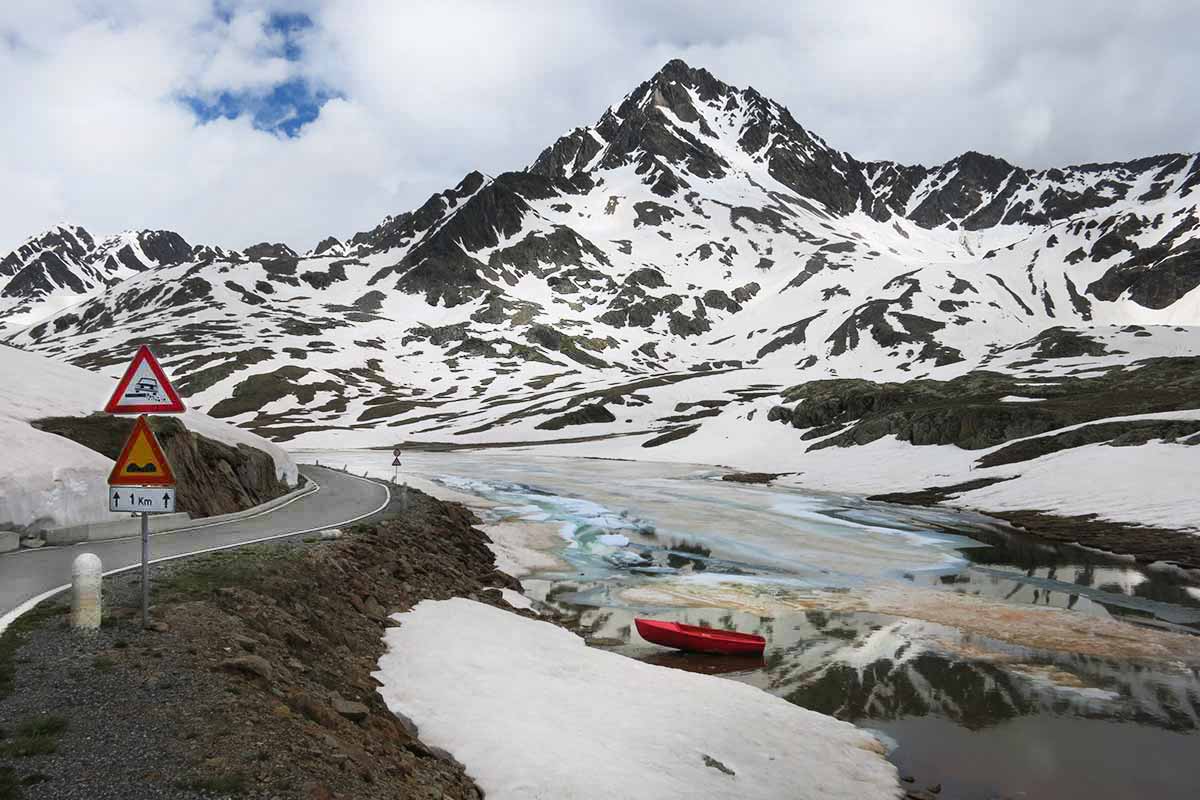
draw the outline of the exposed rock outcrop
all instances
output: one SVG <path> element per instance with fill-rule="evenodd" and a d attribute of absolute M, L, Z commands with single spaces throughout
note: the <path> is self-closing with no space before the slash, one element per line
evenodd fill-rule
<path fill-rule="evenodd" d="M 192 433 L 178 419 L 170 417 L 150 417 L 150 423 L 178 480 L 177 509 L 203 517 L 244 510 L 285 494 L 289 488 L 278 479 L 275 462 L 269 454 L 245 445 L 235 447 Z M 33 424 L 41 430 L 63 436 L 115 460 L 118 456 L 133 426 L 133 419 L 106 415 L 94 415 L 87 417 L 63 417 L 38 420 Z"/>

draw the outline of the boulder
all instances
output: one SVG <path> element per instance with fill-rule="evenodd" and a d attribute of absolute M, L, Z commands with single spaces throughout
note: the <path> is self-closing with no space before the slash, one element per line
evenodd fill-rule
<path fill-rule="evenodd" d="M 12 531 L 0 531 L 0 553 L 13 551 L 19 549 L 21 543 L 19 533 Z"/>
<path fill-rule="evenodd" d="M 272 681 L 273 671 L 269 662 L 260 656 L 254 655 L 246 655 L 225 660 L 220 666 L 227 671 L 239 672 L 260 677 L 268 681 Z"/>
<path fill-rule="evenodd" d="M 364 704 L 359 702 L 347 700 L 337 693 L 334 693 L 332 697 L 332 706 L 335 712 L 353 722 L 360 722 L 366 719 L 369 714 L 369 708 Z"/>

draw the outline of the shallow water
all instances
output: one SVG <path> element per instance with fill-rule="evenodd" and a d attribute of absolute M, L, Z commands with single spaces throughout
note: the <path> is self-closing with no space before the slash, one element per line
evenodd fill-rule
<path fill-rule="evenodd" d="M 1026 647 L 1018 635 L 998 639 L 927 621 L 855 609 L 851 600 L 879 587 L 897 587 L 924 600 L 967 594 L 1013 607 L 1050 606 L 1100 620 L 1117 617 L 1157 629 L 1200 632 L 1200 588 L 1176 573 L 1144 570 L 1130 562 L 1020 536 L 979 515 L 869 503 L 859 498 L 722 482 L 713 468 L 548 457 L 506 453 L 405 454 L 405 470 L 499 504 L 483 512 L 492 522 L 521 520 L 555 525 L 563 538 L 560 554 L 571 569 L 524 579 L 527 595 L 572 616 L 594 639 L 632 657 L 751 683 L 789 700 L 877 731 L 897 744 L 889 757 L 921 787 L 941 782 L 948 797 L 1193 797 L 1200 782 L 1200 765 L 1183 755 L 1200 747 L 1200 673 L 1194 666 Z M 762 661 L 681 655 L 646 643 L 631 630 L 634 616 L 648 616 L 758 633 L 770 642 Z M 734 581 L 747 600 L 744 607 L 702 608 L 629 599 L 628 589 L 664 589 L 697 595 Z M 389 453 L 312 453 L 324 462 L 390 476 Z M 783 597 L 815 600 L 806 611 Z"/>

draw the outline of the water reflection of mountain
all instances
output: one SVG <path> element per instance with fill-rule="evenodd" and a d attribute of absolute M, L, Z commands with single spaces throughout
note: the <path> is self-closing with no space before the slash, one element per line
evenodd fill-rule
<path fill-rule="evenodd" d="M 1161 668 L 1074 655 L 1048 654 L 1009 648 L 925 623 L 901 619 L 882 626 L 873 614 L 810 614 L 806 615 L 818 635 L 825 635 L 825 648 L 808 641 L 796 649 L 769 652 L 767 662 L 773 690 L 797 704 L 850 721 L 885 720 L 933 715 L 946 718 L 969 729 L 981 729 L 1021 716 L 1044 713 L 1140 723 L 1182 732 L 1200 729 L 1200 672 L 1165 666 Z M 979 651 L 980 657 L 956 656 L 955 652 Z"/>
<path fill-rule="evenodd" d="M 650 614 L 683 622 L 764 635 L 770 640 L 763 663 L 730 665 L 729 677 L 757 685 L 802 706 L 858 723 L 930 716 L 945 718 L 974 731 L 1020 717 L 1041 714 L 1138 723 L 1181 732 L 1200 730 L 1200 672 L 1164 665 L 1131 664 L 1069 654 L 1054 654 L 1013 647 L 936 624 L 867 613 L 807 611 L 768 617 L 719 609 L 676 609 Z M 665 666 L 715 674 L 725 671 L 709 657 L 691 657 L 641 643 L 631 629 L 633 616 L 647 614 L 624 608 L 579 606 L 572 603 L 596 584 L 564 582 L 551 588 L 546 600 L 569 617 L 574 617 L 577 629 L 594 640 L 616 645 L 625 654 Z"/>
<path fill-rule="evenodd" d="M 947 717 L 968 728 L 976 729 L 1032 712 L 1037 708 L 1021 691 L 1016 678 L 993 665 L 953 662 L 927 653 L 900 665 L 884 658 L 860 669 L 840 663 L 823 668 L 811 681 L 802 684 L 783 696 L 793 703 L 849 721 L 898 719 L 902 717 L 934 714 Z"/>
<path fill-rule="evenodd" d="M 990 568 L 989 573 L 1005 572 L 1014 575 L 1153 601 L 1200 609 L 1200 599 L 1191 580 L 1182 574 L 1167 570 L 1158 570 L 1148 573 L 1144 567 L 1098 552 L 1074 546 L 1047 542 L 1009 530 L 980 525 L 968 531 L 972 538 L 989 546 L 965 549 L 962 554 L 973 566 Z M 1067 587 L 1061 585 L 1059 589 L 1068 597 L 1065 607 L 1073 608 L 1080 595 L 1071 595 Z"/>

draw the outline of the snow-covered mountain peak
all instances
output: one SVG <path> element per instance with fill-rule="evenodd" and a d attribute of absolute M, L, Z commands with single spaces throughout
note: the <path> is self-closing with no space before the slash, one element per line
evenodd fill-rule
<path fill-rule="evenodd" d="M 78 302 L 137 273 L 158 267 L 186 262 L 193 257 L 193 249 L 177 232 L 158 230 L 127 231 L 97 240 L 85 229 L 77 225 L 60 224 L 27 240 L 0 261 L 0 328 L 11 327 L 49 314 Z"/>
<path fill-rule="evenodd" d="M 710 418 L 750 420 L 770 409 L 766 397 L 784 387 L 824 378 L 953 377 L 980 367 L 1003 370 L 1065 352 L 1122 363 L 1164 352 L 1188 353 L 1192 338 L 1169 327 L 1200 325 L 1200 156 L 1166 155 L 1120 163 L 1032 171 L 972 150 L 935 166 L 859 161 L 802 126 L 785 107 L 749 88 L 740 89 L 674 60 L 599 116 L 555 141 L 526 169 L 491 176 L 475 171 L 418 206 L 347 238 L 329 237 L 304 256 L 281 244 L 262 243 L 237 252 L 197 246 L 185 262 L 125 276 L 74 308 L 22 321 L 11 341 L 100 369 L 125 359 L 129 329 L 156 341 L 193 403 L 275 437 L 348 427 L 365 444 L 406 437 L 535 440 L 612 417 L 612 435 L 699 429 Z"/>

